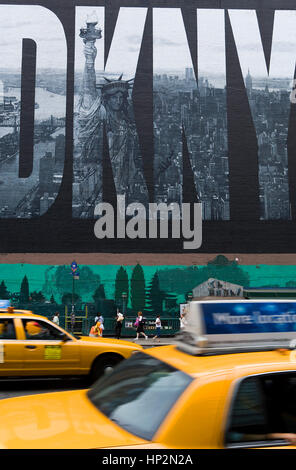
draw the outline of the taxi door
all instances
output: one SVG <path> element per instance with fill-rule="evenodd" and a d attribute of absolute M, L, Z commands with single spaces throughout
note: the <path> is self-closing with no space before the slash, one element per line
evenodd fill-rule
<path fill-rule="evenodd" d="M 69 335 L 69 341 L 64 341 L 57 339 L 61 331 L 52 324 L 43 320 L 35 319 L 23 319 L 24 333 L 24 375 L 74 375 L 79 374 L 81 369 L 80 362 L 80 354 L 79 341 L 73 340 Z"/>
<path fill-rule="evenodd" d="M 0 322 L 0 377 L 22 375 L 23 367 L 23 345 L 19 334 L 19 330 L 21 326 L 18 319 L 14 319 L 14 318 L 10 316 L 6 317 L 1 315 Z"/>

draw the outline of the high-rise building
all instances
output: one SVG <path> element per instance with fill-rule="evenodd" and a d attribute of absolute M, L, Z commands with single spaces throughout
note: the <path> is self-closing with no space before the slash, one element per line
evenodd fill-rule
<path fill-rule="evenodd" d="M 185 68 L 185 78 L 187 81 L 192 80 L 194 79 L 193 70 L 192 68 Z"/>
<path fill-rule="evenodd" d="M 49 197 L 49 195 L 50 194 L 46 193 L 40 198 L 40 215 L 41 215 L 47 212 L 49 208 L 52 204 L 54 201 L 54 197 Z"/>
<path fill-rule="evenodd" d="M 248 68 L 248 73 L 245 79 L 245 85 L 248 93 L 251 94 L 252 90 L 252 77 L 251 77 L 249 69 Z"/>
<path fill-rule="evenodd" d="M 46 154 L 40 159 L 39 168 L 39 188 L 40 194 L 49 193 L 50 195 L 53 191 L 53 187 L 54 165 L 54 159 L 51 152 L 46 152 Z"/>
<path fill-rule="evenodd" d="M 65 154 L 65 136 L 61 134 L 56 137 L 55 148 L 55 161 L 56 169 L 58 169 L 63 170 Z"/>

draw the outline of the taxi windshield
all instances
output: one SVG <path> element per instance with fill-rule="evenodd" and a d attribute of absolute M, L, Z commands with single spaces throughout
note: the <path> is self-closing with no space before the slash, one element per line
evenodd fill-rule
<path fill-rule="evenodd" d="M 193 380 L 190 376 L 148 355 L 141 353 L 136 353 L 129 359 L 118 365 L 110 375 L 106 375 L 99 379 L 88 392 L 88 397 L 97 408 L 111 420 L 132 434 L 147 440 L 151 440 L 166 416 L 179 397 Z"/>

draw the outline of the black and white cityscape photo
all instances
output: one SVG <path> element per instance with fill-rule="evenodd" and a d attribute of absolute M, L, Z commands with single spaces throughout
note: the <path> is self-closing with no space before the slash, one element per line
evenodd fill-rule
<path fill-rule="evenodd" d="M 63 29 L 53 14 L 49 11 L 37 6 L 20 6 L 22 16 L 15 18 L 14 6 L 0 5 L 0 51 L 2 59 L 0 70 L 0 212 L 1 218 L 34 218 L 46 213 L 55 200 L 59 191 L 64 171 L 65 147 L 66 87 L 66 49 Z M 22 82 L 21 72 L 22 58 L 22 37 L 34 38 L 37 49 L 34 118 L 34 126 L 33 163 L 31 173 L 24 178 L 19 177 L 20 143 L 21 90 Z M 44 28 L 48 29 L 47 37 L 44 38 Z M 32 78 L 36 71 L 32 70 Z"/>

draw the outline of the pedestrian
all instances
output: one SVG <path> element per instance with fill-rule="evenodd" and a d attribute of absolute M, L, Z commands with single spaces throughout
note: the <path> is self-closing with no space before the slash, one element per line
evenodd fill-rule
<path fill-rule="evenodd" d="M 99 316 L 97 313 L 94 320 L 95 324 L 99 321 Z"/>
<path fill-rule="evenodd" d="M 123 314 L 117 308 L 116 320 L 115 331 L 115 335 L 117 339 L 120 339 L 122 327 L 123 322 L 124 318 Z"/>
<path fill-rule="evenodd" d="M 55 312 L 53 319 L 53 323 L 54 323 L 59 326 L 59 312 L 57 312 L 59 311 Z"/>
<path fill-rule="evenodd" d="M 95 337 L 99 335 L 97 335 L 96 324 L 95 324 L 91 327 L 89 335 L 91 337 Z"/>
<path fill-rule="evenodd" d="M 160 341 L 161 324 L 161 322 L 160 315 L 157 315 L 155 322 L 156 334 L 153 338 L 153 340 L 157 339 L 159 343 Z"/>
<path fill-rule="evenodd" d="M 180 320 L 180 328 L 182 331 L 185 327 L 187 323 L 185 316 L 185 314 L 183 313 L 181 313 Z"/>
<path fill-rule="evenodd" d="M 100 324 L 100 336 L 103 336 L 104 324 L 104 318 L 102 314 L 100 314 L 99 318 L 98 316 L 98 321 Z"/>
<path fill-rule="evenodd" d="M 100 322 L 98 321 L 91 327 L 90 331 L 89 336 L 93 337 L 97 337 L 102 336 L 102 326 Z"/>
<path fill-rule="evenodd" d="M 139 335 L 143 335 L 147 341 L 148 337 L 145 333 L 144 330 L 145 319 L 144 321 L 144 319 L 141 311 L 139 311 L 135 322 L 134 325 L 137 329 L 136 328 L 137 335 L 134 341 L 138 340 L 139 339 Z"/>

